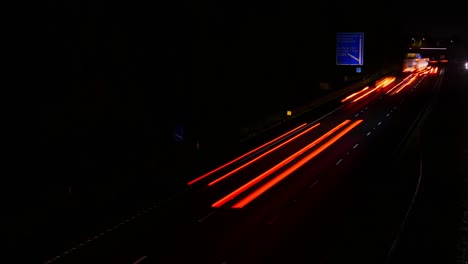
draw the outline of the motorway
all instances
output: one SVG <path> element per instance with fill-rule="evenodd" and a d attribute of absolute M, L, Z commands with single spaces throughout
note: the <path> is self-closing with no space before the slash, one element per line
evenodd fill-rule
<path fill-rule="evenodd" d="M 347 261 L 363 263 L 385 263 L 396 243 L 402 225 L 413 206 L 424 176 L 420 147 L 422 122 L 433 109 L 434 101 L 445 83 L 447 67 L 442 64 L 414 72 L 389 75 L 334 101 L 325 114 L 310 113 L 298 119 L 288 129 L 257 138 L 252 148 L 211 168 L 203 168 L 199 175 L 188 180 L 184 189 L 91 236 L 75 242 L 53 247 L 41 244 L 32 255 L 40 256 L 40 263 L 102 263 L 125 264 L 176 263 L 236 264 L 263 263 L 312 263 L 329 264 Z"/>

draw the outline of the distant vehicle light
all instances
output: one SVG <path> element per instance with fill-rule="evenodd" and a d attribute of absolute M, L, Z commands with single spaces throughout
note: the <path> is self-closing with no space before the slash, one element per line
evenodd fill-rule
<path fill-rule="evenodd" d="M 468 62 L 465 62 L 465 69 L 467 69 L 468 71 Z"/>

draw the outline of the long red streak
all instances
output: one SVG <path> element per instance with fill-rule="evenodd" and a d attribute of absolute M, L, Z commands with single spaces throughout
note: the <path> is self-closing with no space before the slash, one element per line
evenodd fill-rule
<path fill-rule="evenodd" d="M 355 96 L 356 96 L 361 93 L 368 89 L 370 87 L 366 87 L 361 90 L 352 94 L 341 100 L 341 102 L 345 102 L 345 101 L 349 100 Z"/>
<path fill-rule="evenodd" d="M 407 83 L 403 86 L 400 87 L 395 93 L 395 94 L 399 92 L 404 88 L 408 86 L 416 79 L 416 76 L 414 76 L 411 80 L 407 81 L 409 82 Z"/>
<path fill-rule="evenodd" d="M 252 193 L 247 196 L 243 199 L 232 206 L 232 208 L 241 208 L 266 191 L 274 185 L 289 175 L 321 152 L 339 139 L 360 123 L 363 121 L 361 120 L 357 120 L 352 124 L 321 146 L 286 170 L 268 182 Z"/>
<path fill-rule="evenodd" d="M 377 89 L 379 88 L 377 87 L 376 87 L 371 90 L 362 95 L 357 98 L 352 101 L 355 102 L 365 97 L 376 90 Z"/>
<path fill-rule="evenodd" d="M 402 85 L 406 82 L 407 82 L 409 81 L 407 80 L 412 78 L 412 75 L 410 75 L 406 77 L 401 81 L 397 84 L 392 87 L 391 89 L 387 90 L 386 94 L 388 94 L 392 92 L 392 91 L 396 89 Z"/>
<path fill-rule="evenodd" d="M 322 141 L 331 134 L 343 126 L 351 120 L 346 120 L 311 143 L 289 157 L 263 173 L 229 194 L 213 204 L 212 205 L 213 209 L 219 207 L 223 205 L 237 196 L 257 183 L 270 175 L 302 154 L 306 151 Z"/>
<path fill-rule="evenodd" d="M 226 178 L 230 176 L 236 172 L 242 169 L 256 161 L 270 153 L 290 142 L 295 139 L 304 134 L 308 132 L 319 125 L 321 124 L 317 122 L 317 124 L 311 127 L 306 130 L 275 147 L 251 160 L 248 162 L 240 166 L 226 174 L 219 178 L 209 183 L 208 185 L 211 186 Z"/>
<path fill-rule="evenodd" d="M 241 159 L 262 148 L 269 144 L 282 138 L 292 133 L 297 130 L 306 125 L 306 123 L 303 124 L 280 136 L 256 148 L 248 152 L 229 162 L 228 162 L 221 166 L 213 170 L 208 172 L 201 176 L 187 183 L 189 185 L 191 185 L 203 179 L 220 170 Z"/>
<path fill-rule="evenodd" d="M 385 87 L 387 86 L 394 81 L 395 81 L 396 78 L 394 77 L 387 77 L 383 79 L 382 80 L 377 82 L 376 88 Z"/>

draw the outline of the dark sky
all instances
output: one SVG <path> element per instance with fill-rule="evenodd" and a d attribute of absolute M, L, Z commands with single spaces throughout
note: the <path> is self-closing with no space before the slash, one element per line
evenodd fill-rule
<path fill-rule="evenodd" d="M 453 0 L 445 0 L 447 1 L 430 2 L 424 3 L 419 1 L 413 8 L 404 8 L 405 5 L 401 5 L 400 14 L 403 27 L 407 32 L 424 32 L 436 38 L 449 38 L 456 36 L 465 41 L 468 41 L 468 13 L 462 5 L 462 2 Z"/>
<path fill-rule="evenodd" d="M 386 23 L 401 27 L 402 32 L 408 33 L 419 32 L 424 32 L 438 38 L 447 38 L 456 35 L 463 39 L 468 41 L 468 13 L 464 7 L 462 1 L 450 0 L 432 2 L 426 1 L 355 1 L 350 1 L 337 0 L 333 1 L 314 1 L 312 5 L 304 7 L 309 10 L 320 9 L 320 12 L 325 16 L 335 17 L 338 24 L 350 24 L 362 21 L 368 25 L 374 24 L 375 30 L 378 30 L 379 24 Z"/>
<path fill-rule="evenodd" d="M 467 14 L 460 1 L 450 0 L 432 3 L 393 1 L 389 4 L 377 1 L 287 1 L 283 0 L 269 1 L 198 1 L 186 0 L 164 1 L 58 1 L 50 0 L 48 20 L 49 45 L 51 57 L 58 69 L 63 72 L 62 77 L 83 80 L 97 79 L 114 81 L 144 79 L 144 83 L 164 84 L 176 96 L 184 90 L 189 79 L 192 85 L 208 87 L 224 86 L 241 87 L 241 83 L 249 80 L 253 83 L 272 79 L 267 76 L 281 77 L 287 86 L 288 80 L 301 80 L 307 71 L 311 71 L 309 60 L 321 60 L 334 63 L 333 39 L 336 31 L 365 31 L 371 37 L 392 41 L 407 34 L 424 33 L 443 38 L 455 36 L 467 40 Z M 212 88 L 208 93 L 223 97 L 222 92 Z M 232 80 L 227 83 L 217 83 L 217 79 Z"/>

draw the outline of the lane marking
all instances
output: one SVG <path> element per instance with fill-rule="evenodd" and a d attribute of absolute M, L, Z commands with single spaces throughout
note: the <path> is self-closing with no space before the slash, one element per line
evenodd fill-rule
<path fill-rule="evenodd" d="M 315 186 L 318 182 L 318 180 L 315 181 L 315 182 L 310 185 L 309 184 L 309 189 L 311 189 L 315 187 Z"/>
<path fill-rule="evenodd" d="M 212 211 L 212 212 L 205 216 L 199 219 L 198 222 L 200 223 L 205 220 L 209 217 L 215 213 L 215 211 Z"/>
<path fill-rule="evenodd" d="M 132 263 L 133 264 L 137 264 L 146 259 L 147 257 L 148 256 L 143 256 L 141 257 Z"/>
<path fill-rule="evenodd" d="M 278 215 L 277 215 L 273 217 L 268 223 L 270 225 L 280 216 Z"/>

